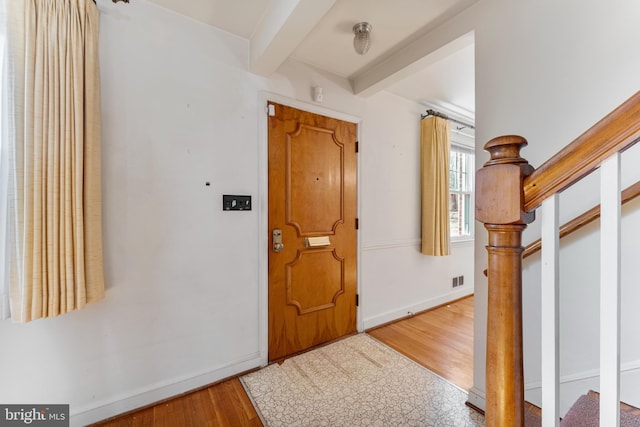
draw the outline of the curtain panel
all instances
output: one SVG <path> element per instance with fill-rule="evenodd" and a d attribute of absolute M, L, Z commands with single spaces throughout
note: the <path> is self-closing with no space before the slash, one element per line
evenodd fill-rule
<path fill-rule="evenodd" d="M 422 243 L 421 250 L 422 254 L 436 256 L 445 256 L 450 254 L 449 194 L 449 170 L 450 130 L 448 120 L 438 117 L 429 117 L 421 120 L 421 183 L 422 205 Z"/>
<path fill-rule="evenodd" d="M 8 101 L 7 171 L 8 232 L 10 307 L 12 320 L 19 322 L 54 316 L 78 309 L 104 296 L 101 207 L 101 137 L 98 47 L 99 12 L 92 0 L 22 0 L 8 2 L 7 55 Z"/>
<path fill-rule="evenodd" d="M 9 283 L 7 279 L 6 270 L 7 263 L 5 257 L 9 254 L 5 247 L 8 242 L 7 231 L 7 198 L 2 196 L 7 194 L 7 165 L 6 144 L 8 132 L 8 125 L 6 112 L 8 107 L 7 84 L 5 69 L 5 38 L 7 30 L 6 7 L 6 0 L 0 0 L 0 96 L 0 207 L 0 321 L 10 317 L 9 300 Z"/>

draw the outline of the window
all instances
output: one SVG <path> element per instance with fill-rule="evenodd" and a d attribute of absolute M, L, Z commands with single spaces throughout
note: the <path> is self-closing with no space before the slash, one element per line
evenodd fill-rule
<path fill-rule="evenodd" d="M 474 167 L 475 162 L 473 150 L 458 144 L 452 143 L 450 151 L 450 182 L 449 186 L 450 190 L 449 212 L 450 220 L 450 235 L 452 240 L 464 240 L 473 239 L 473 189 Z"/>

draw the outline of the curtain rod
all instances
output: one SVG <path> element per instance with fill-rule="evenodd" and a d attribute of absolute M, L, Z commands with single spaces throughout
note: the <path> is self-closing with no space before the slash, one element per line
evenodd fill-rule
<path fill-rule="evenodd" d="M 436 111 L 432 109 L 427 109 L 429 110 L 426 110 L 427 115 L 421 115 L 421 119 L 428 118 L 426 117 L 433 116 L 438 117 L 451 121 L 460 125 L 471 129 L 475 129 L 475 126 L 468 123 L 463 122 L 459 120 L 451 118 L 448 116 L 442 113 Z"/>

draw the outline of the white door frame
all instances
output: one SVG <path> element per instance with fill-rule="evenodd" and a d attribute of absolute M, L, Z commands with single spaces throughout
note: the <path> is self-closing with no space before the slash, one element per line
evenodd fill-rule
<path fill-rule="evenodd" d="M 260 358 L 264 367 L 268 362 L 268 259 L 270 243 L 268 225 L 268 121 L 267 102 L 271 101 L 294 108 L 352 123 L 357 124 L 357 137 L 360 141 L 362 121 L 359 117 L 329 109 L 321 106 L 290 98 L 266 91 L 260 91 L 258 95 L 258 210 L 258 233 L 258 298 L 259 344 Z M 362 302 L 361 273 L 361 232 L 357 232 L 357 292 Z M 357 155 L 357 214 L 359 218 L 361 211 L 360 198 L 360 162 L 361 154 Z M 356 325 L 358 333 L 363 331 L 361 303 L 356 312 Z"/>

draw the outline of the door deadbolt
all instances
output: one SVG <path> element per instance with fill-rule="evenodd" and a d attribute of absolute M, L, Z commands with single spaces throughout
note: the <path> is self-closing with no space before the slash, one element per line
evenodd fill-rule
<path fill-rule="evenodd" d="M 273 251 L 276 252 L 280 252 L 284 249 L 284 245 L 282 242 L 282 230 L 280 229 L 274 229 L 272 233 L 273 247 Z"/>

